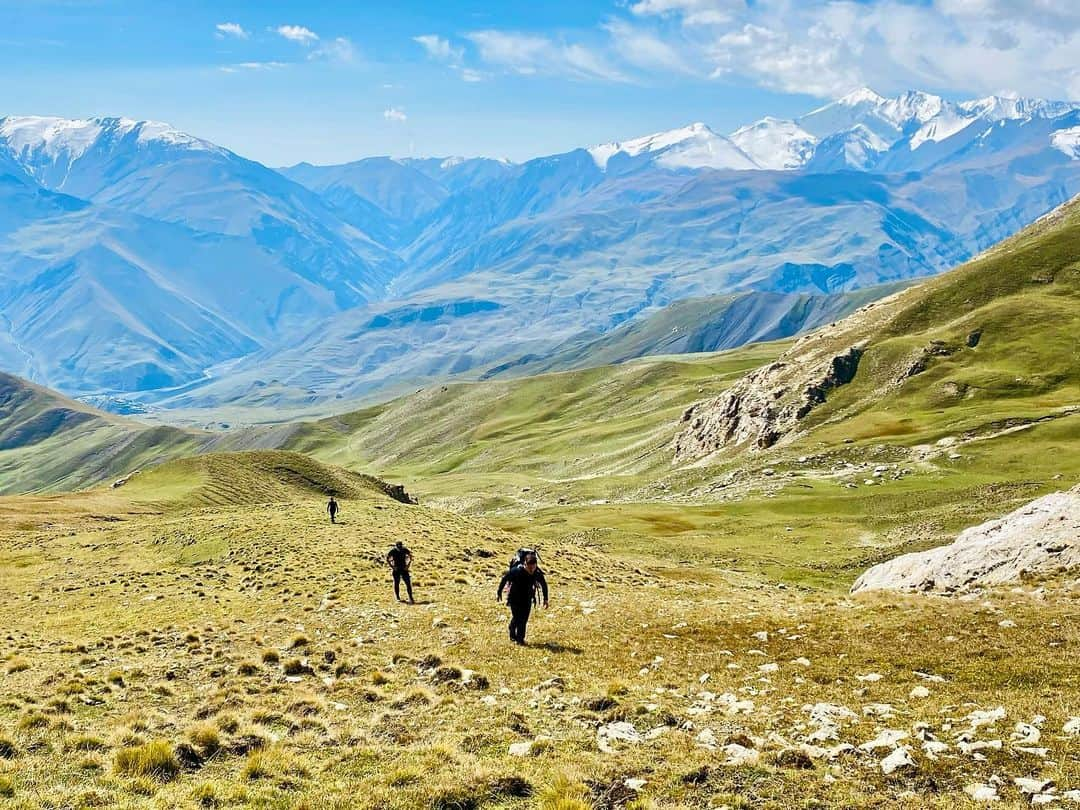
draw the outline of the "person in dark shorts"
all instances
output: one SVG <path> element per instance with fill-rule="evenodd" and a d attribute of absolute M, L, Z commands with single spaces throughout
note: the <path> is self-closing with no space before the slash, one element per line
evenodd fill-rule
<path fill-rule="evenodd" d="M 414 603 L 411 581 L 409 570 L 413 559 L 411 552 L 400 540 L 386 554 L 386 561 L 393 574 L 395 596 L 398 601 L 402 601 L 400 594 L 400 585 L 403 580 L 405 584 L 410 604 Z"/>
<path fill-rule="evenodd" d="M 339 504 L 332 495 L 330 497 L 325 510 L 328 512 L 332 523 L 336 523 L 336 516 L 339 510 Z"/>
<path fill-rule="evenodd" d="M 514 643 L 524 646 L 527 626 L 538 588 L 542 591 L 543 607 L 548 608 L 548 586 L 543 571 L 539 569 L 536 553 L 526 553 L 521 563 L 513 565 L 502 577 L 497 592 L 497 601 L 501 601 L 504 587 L 508 587 L 506 600 L 511 612 L 511 620 L 508 627 L 510 638 Z"/>

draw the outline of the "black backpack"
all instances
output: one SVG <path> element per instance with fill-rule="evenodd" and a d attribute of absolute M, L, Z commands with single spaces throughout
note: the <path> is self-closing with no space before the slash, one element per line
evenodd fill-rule
<path fill-rule="evenodd" d="M 536 557 L 538 568 L 540 564 L 540 555 L 535 549 L 525 548 L 519 548 L 515 554 L 510 560 L 508 568 L 512 570 L 517 567 L 524 565 L 525 559 L 530 554 Z"/>

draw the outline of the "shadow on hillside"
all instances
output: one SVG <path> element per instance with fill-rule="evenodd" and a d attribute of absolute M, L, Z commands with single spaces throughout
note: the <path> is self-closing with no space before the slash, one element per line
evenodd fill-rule
<path fill-rule="evenodd" d="M 550 652 L 558 654 L 567 653 L 575 655 L 579 655 L 583 652 L 582 648 L 551 641 L 540 644 L 534 646 L 539 649 L 543 649 Z"/>

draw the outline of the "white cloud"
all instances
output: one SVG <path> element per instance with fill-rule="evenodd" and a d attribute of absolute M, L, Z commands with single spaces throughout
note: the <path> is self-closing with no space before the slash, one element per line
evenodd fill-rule
<path fill-rule="evenodd" d="M 234 37 L 240 39 L 247 39 L 250 33 L 244 29 L 240 24 L 232 22 L 225 22 L 216 25 L 216 36 L 223 39 L 227 36 Z"/>
<path fill-rule="evenodd" d="M 344 64 L 351 63 L 355 57 L 355 49 L 352 42 L 348 38 L 338 37 L 332 40 L 324 42 L 307 56 L 310 60 L 323 59 Z"/>
<path fill-rule="evenodd" d="M 407 115 L 401 108 L 393 107 L 389 107 L 383 111 L 383 117 L 385 120 L 397 123 L 403 123 L 407 121 Z"/>
<path fill-rule="evenodd" d="M 604 53 L 580 43 L 557 42 L 544 36 L 495 30 L 473 31 L 465 36 L 477 47 L 481 59 L 489 64 L 523 75 L 543 74 L 548 75 L 559 75 L 582 79 L 600 79 L 614 81 L 625 81 L 629 77 L 612 63 Z"/>
<path fill-rule="evenodd" d="M 464 48 L 452 45 L 449 40 L 434 34 L 414 36 L 413 40 L 422 46 L 431 58 L 454 65 L 460 64 L 464 55 Z"/>
<path fill-rule="evenodd" d="M 640 0 L 631 5 L 631 11 L 638 16 L 679 16 L 686 25 L 721 25 L 731 22 L 748 9 L 745 0 Z"/>
<path fill-rule="evenodd" d="M 568 34 L 557 40 L 541 35 L 487 30 L 467 35 L 486 64 L 514 72 L 612 80 L 636 80 L 679 73 L 747 82 L 777 91 L 834 97 L 866 84 L 887 93 L 916 88 L 983 96 L 1008 88 L 1023 95 L 1080 99 L 1080 2 L 1070 0 L 752 0 L 627 0 L 595 29 Z"/>
<path fill-rule="evenodd" d="M 226 73 L 235 73 L 243 71 L 253 72 L 262 71 L 270 71 L 288 67 L 288 63 L 273 61 L 265 62 L 245 62 L 237 63 L 220 67 L 219 70 Z"/>
<path fill-rule="evenodd" d="M 698 72 L 687 61 L 679 49 L 652 32 L 621 20 L 611 20 L 603 26 L 610 36 L 613 49 L 621 59 L 638 68 L 691 74 Z"/>
<path fill-rule="evenodd" d="M 475 83 L 484 81 L 489 77 L 485 73 L 469 68 L 463 68 L 460 73 L 462 80 L 471 83 Z"/>
<path fill-rule="evenodd" d="M 310 45 L 319 40 L 319 36 L 315 33 L 306 27 L 297 25 L 282 25 L 273 30 L 281 36 L 288 40 L 306 45 Z"/>

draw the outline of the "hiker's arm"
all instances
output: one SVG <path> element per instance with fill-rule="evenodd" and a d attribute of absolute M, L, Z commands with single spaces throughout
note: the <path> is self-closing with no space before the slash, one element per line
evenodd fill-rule
<path fill-rule="evenodd" d="M 501 602 L 502 592 L 504 587 L 510 579 L 510 572 L 506 572 L 502 577 L 497 588 L 496 599 Z"/>
<path fill-rule="evenodd" d="M 548 586 L 543 572 L 538 570 L 537 574 L 537 578 L 542 590 L 544 605 L 547 608 L 549 598 Z"/>
<path fill-rule="evenodd" d="M 406 556 L 405 566 L 407 569 L 410 568 L 413 560 L 413 555 L 409 551 Z"/>

